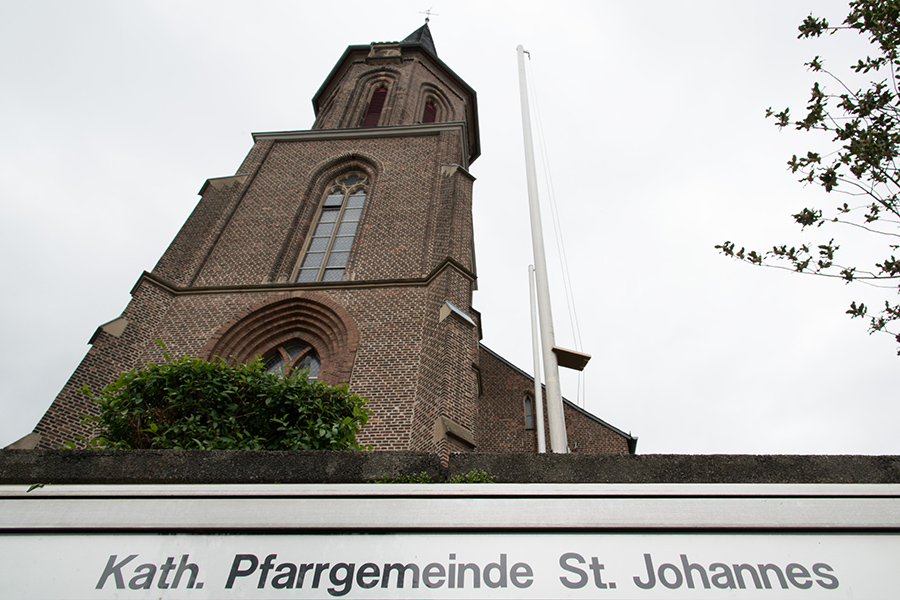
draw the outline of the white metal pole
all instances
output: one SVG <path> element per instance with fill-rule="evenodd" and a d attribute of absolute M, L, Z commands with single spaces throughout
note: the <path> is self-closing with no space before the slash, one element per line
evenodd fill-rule
<path fill-rule="evenodd" d="M 540 342 L 538 332 L 538 321 L 536 305 L 536 298 L 534 266 L 529 264 L 529 293 L 531 313 L 531 322 L 533 349 L 534 377 L 534 408 L 536 416 L 537 445 L 539 453 L 546 453 L 546 447 L 544 423 L 543 398 L 540 371 Z"/>
<path fill-rule="evenodd" d="M 527 180 L 539 316 L 547 402 L 551 451 L 555 453 L 568 453 L 567 440 L 557 358 L 552 349 L 555 343 L 540 211 L 538 196 L 529 107 L 525 74 L 524 49 L 521 45 L 517 46 L 520 89 L 520 93 Z"/>

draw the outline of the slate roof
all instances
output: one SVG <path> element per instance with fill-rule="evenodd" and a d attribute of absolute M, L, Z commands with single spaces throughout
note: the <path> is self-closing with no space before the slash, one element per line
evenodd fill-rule
<path fill-rule="evenodd" d="M 425 24 L 405 38 L 401 43 L 405 44 L 409 43 L 418 44 L 422 46 L 436 57 L 438 56 L 436 51 L 431 33 L 427 23 Z"/>

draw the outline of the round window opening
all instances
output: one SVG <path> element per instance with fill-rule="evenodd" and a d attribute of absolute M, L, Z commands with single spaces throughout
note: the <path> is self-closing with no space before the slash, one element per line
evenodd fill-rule
<path fill-rule="evenodd" d="M 317 379 L 321 365 L 319 357 L 311 346 L 298 341 L 291 341 L 277 347 L 273 353 L 265 360 L 264 367 L 267 373 L 283 376 L 289 376 L 305 370 L 309 379 Z"/>

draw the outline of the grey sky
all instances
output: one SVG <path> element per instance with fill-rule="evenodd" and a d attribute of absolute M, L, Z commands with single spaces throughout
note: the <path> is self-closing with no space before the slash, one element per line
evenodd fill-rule
<path fill-rule="evenodd" d="M 842 313 L 853 298 L 878 306 L 879 292 L 733 263 L 712 248 L 727 239 L 758 248 L 803 239 L 789 215 L 808 203 L 828 208 L 839 200 L 795 182 L 784 166 L 788 156 L 812 148 L 810 136 L 777 129 L 762 117 L 767 106 L 802 108 L 812 79 L 802 64 L 819 53 L 836 70 L 855 60 L 862 44 L 852 37 L 797 41 L 796 26 L 811 10 L 838 23 L 847 12 L 844 2 L 475 2 L 434 0 L 431 26 L 439 56 L 478 92 L 483 155 L 473 165 L 479 287 L 473 305 L 483 313 L 485 344 L 531 373 L 526 270 L 531 261 L 514 48 L 520 43 L 529 49 L 586 353 L 594 355 L 584 377 L 586 409 L 640 438 L 638 452 L 707 453 L 898 453 L 897 359 L 890 337 L 873 337 Z M 308 129 L 313 121 L 310 99 L 347 45 L 401 39 L 421 25 L 426 4 L 415 2 L 0 2 L 0 81 L 0 271 L 3 275 L 0 446 L 29 432 L 82 358 L 95 327 L 120 315 L 140 272 L 151 269 L 194 206 L 205 178 L 233 174 L 252 144 L 250 132 Z M 558 344 L 573 347 L 555 254 L 550 254 Z M 563 393 L 575 400 L 576 380 L 565 377 Z M 548 249 L 556 248 L 546 206 Z M 846 231 L 832 234 L 849 247 Z"/>

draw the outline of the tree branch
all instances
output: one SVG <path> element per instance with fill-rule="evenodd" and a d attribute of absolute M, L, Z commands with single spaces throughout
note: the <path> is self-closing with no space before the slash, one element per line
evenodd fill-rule
<path fill-rule="evenodd" d="M 830 222 L 843 224 L 848 225 L 855 227 L 874 233 L 882 235 L 895 237 L 900 238 L 900 234 L 895 233 L 876 230 L 861 224 L 855 223 L 851 221 L 847 221 L 835 218 Z"/>

